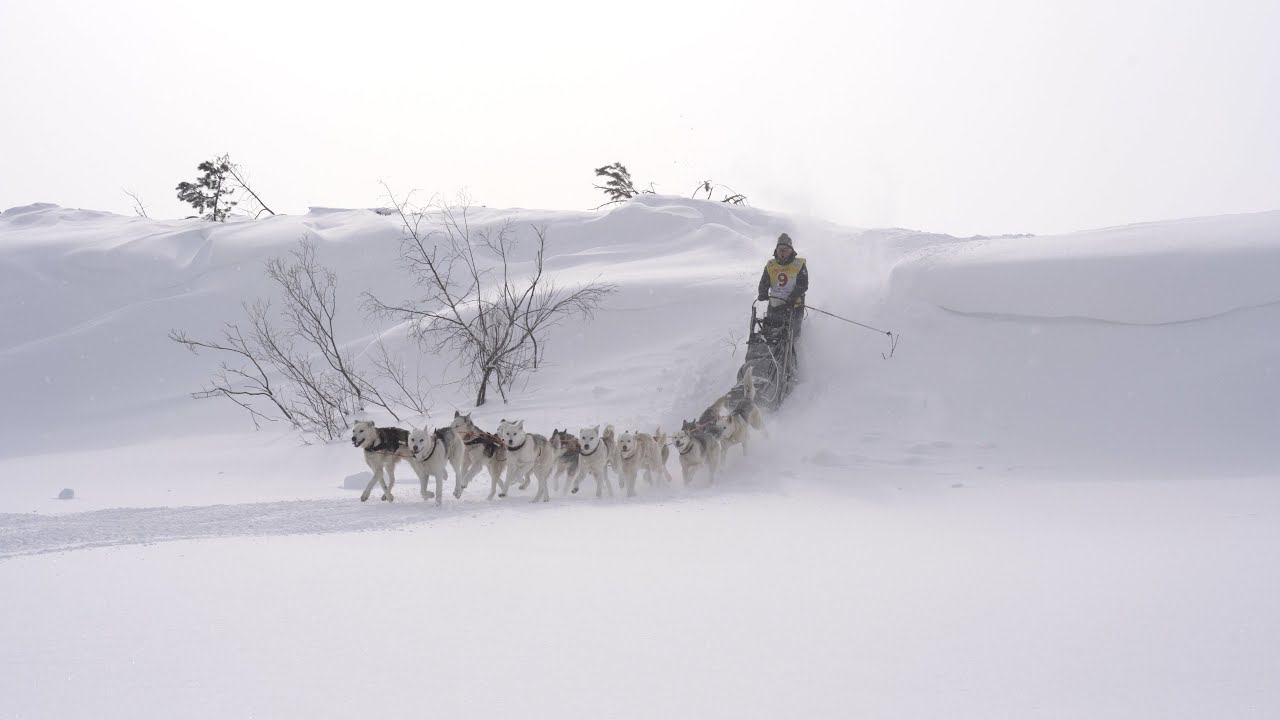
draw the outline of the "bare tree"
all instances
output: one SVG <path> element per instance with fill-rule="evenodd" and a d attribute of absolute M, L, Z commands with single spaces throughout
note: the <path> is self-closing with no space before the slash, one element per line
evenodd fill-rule
<path fill-rule="evenodd" d="M 132 208 L 136 216 L 144 218 L 150 218 L 142 202 L 137 194 L 133 191 L 122 188 L 122 192 L 128 196 L 132 202 Z"/>
<path fill-rule="evenodd" d="M 247 175 L 242 166 L 234 163 L 230 163 L 228 168 L 228 172 L 234 181 L 245 194 L 249 195 L 258 206 L 259 210 L 252 216 L 256 219 L 264 212 L 273 216 L 277 214 L 268 207 L 250 185 L 247 179 Z"/>
<path fill-rule="evenodd" d="M 429 414 L 431 406 L 429 399 L 429 389 L 425 384 L 421 374 L 417 374 L 410 380 L 403 359 L 392 355 L 380 337 L 376 344 L 376 352 L 371 361 L 378 377 L 390 385 L 395 401 L 421 415 Z"/>
<path fill-rule="evenodd" d="M 184 331 L 173 330 L 169 334 L 170 339 L 185 346 L 194 353 L 204 350 L 226 353 L 238 359 L 237 365 L 230 365 L 225 361 L 221 362 L 215 376 L 205 388 L 191 395 L 197 399 L 225 397 L 246 410 L 250 415 L 256 428 L 260 426 L 260 421 L 274 421 L 283 418 L 296 426 L 296 419 L 288 406 L 289 400 L 278 393 L 279 387 L 271 384 L 271 372 L 273 368 L 252 337 L 247 338 L 237 323 L 225 323 L 221 339 L 205 341 L 190 338 Z M 262 411 L 254 399 L 263 399 L 279 413 L 277 417 Z M 244 309 L 249 312 L 247 304 Z"/>
<path fill-rule="evenodd" d="M 434 351 L 447 353 L 466 368 L 468 381 L 476 387 L 476 407 L 485 404 L 491 383 L 504 399 L 519 376 L 536 369 L 544 356 L 549 328 L 573 316 L 590 316 L 614 286 L 595 282 L 572 288 L 561 288 L 545 273 L 546 228 L 533 227 L 533 254 L 526 267 L 517 258 L 518 234 L 510 221 L 496 227 L 471 228 L 466 202 L 456 205 L 438 204 L 429 212 L 419 211 L 392 197 L 402 224 L 402 257 L 424 295 L 415 301 L 392 304 L 366 293 L 367 304 L 374 313 L 409 322 L 415 338 Z"/>
<path fill-rule="evenodd" d="M 332 440 L 344 432 L 352 415 L 375 404 L 400 421 L 393 402 L 378 387 L 358 371 L 351 355 L 336 339 L 337 294 L 335 273 L 317 261 L 314 244 L 304 238 L 289 256 L 269 259 L 266 269 L 284 298 L 278 313 L 264 300 L 243 304 L 248 326 L 227 322 L 219 340 L 194 339 L 182 331 L 171 331 L 169 338 L 194 352 L 209 350 L 229 355 L 206 387 L 192 395 L 196 398 L 225 397 L 248 411 L 256 427 L 263 421 L 284 420 L 294 427 L 323 440 Z M 383 347 L 381 357 L 374 360 L 375 369 L 390 379 L 400 405 L 422 413 L 428 408 L 420 376 L 410 384 L 402 364 L 398 366 Z"/>

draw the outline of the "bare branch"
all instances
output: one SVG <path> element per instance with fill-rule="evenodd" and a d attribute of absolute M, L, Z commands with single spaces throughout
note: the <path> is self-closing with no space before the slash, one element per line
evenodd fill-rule
<path fill-rule="evenodd" d="M 459 360 L 476 390 L 476 406 L 484 404 L 491 383 L 505 400 L 517 379 L 538 367 L 546 347 L 546 332 L 552 325 L 571 316 L 589 315 L 614 287 L 595 282 L 572 290 L 561 290 L 545 275 L 546 228 L 533 227 L 536 244 L 529 260 L 517 260 L 521 253 L 518 231 L 511 220 L 472 230 L 465 199 L 457 205 L 437 204 L 427 213 L 410 207 L 407 199 L 402 201 L 390 196 L 402 225 L 402 257 L 417 286 L 424 291 L 420 298 L 389 304 L 370 293 L 365 296 L 366 306 L 375 314 L 407 322 L 412 336 L 425 346 Z M 429 217 L 431 232 L 425 230 L 423 217 Z"/>
<path fill-rule="evenodd" d="M 132 208 L 136 216 L 150 219 L 143 203 L 135 192 L 127 189 L 122 188 L 122 192 L 128 196 L 132 202 Z"/>

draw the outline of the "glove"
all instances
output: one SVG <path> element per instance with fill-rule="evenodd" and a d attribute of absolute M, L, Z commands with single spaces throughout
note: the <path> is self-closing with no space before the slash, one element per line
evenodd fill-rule
<path fill-rule="evenodd" d="M 762 302 L 766 301 L 769 299 L 767 293 L 765 294 L 760 294 L 757 299 L 757 301 Z"/>

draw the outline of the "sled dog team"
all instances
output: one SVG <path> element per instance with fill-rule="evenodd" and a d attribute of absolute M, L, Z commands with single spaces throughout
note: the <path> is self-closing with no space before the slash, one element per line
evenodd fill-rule
<path fill-rule="evenodd" d="M 720 398 L 695 421 L 686 421 L 670 439 L 659 428 L 652 434 L 630 430 L 616 436 L 613 425 L 582 428 L 577 435 L 556 428 L 550 437 L 524 431 L 523 421 L 502 420 L 492 434 L 477 427 L 469 415 L 456 412 L 450 426 L 433 430 L 378 427 L 368 420 L 354 423 L 352 445 L 362 449 L 365 461 L 374 474 L 360 498 L 366 502 L 375 485 L 381 485 L 383 501 L 393 501 L 394 469 L 401 460 L 406 460 L 418 476 L 423 499 L 442 503 L 443 486 L 451 468 L 455 478 L 453 495 L 457 500 L 480 471 L 486 471 L 491 481 L 488 498 L 505 497 L 513 484 L 524 491 L 534 479 L 538 485 L 532 501 L 549 501 L 552 485 L 558 488 L 563 477 L 563 493 L 576 492 L 586 475 L 594 481 L 596 497 L 614 494 L 609 471 L 617 477 L 620 492 L 624 488 L 628 497 L 634 496 L 638 477 L 643 472 L 646 484 L 671 483 L 672 477 L 666 466 L 674 445 L 686 486 L 705 468 L 709 483 L 713 483 L 730 448 L 740 444 L 745 455 L 752 431 L 766 432 L 760 408 L 755 404 L 754 382 L 749 371 L 743 379 L 746 396 L 729 407 L 727 397 Z M 434 478 L 434 492 L 427 488 Z"/>

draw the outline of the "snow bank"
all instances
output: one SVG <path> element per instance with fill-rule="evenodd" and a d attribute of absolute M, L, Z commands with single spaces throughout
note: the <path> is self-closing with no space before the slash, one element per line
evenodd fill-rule
<path fill-rule="evenodd" d="M 1208 319 L 1232 312 L 1280 303 L 1280 292 L 1274 280 L 1280 276 L 1280 211 L 1126 226 L 1059 236 L 968 240 L 933 245 L 910 254 L 893 268 L 894 292 L 955 312 L 999 318 L 1037 318 L 1047 320 L 1078 320 L 1143 325 L 1159 325 Z"/>

